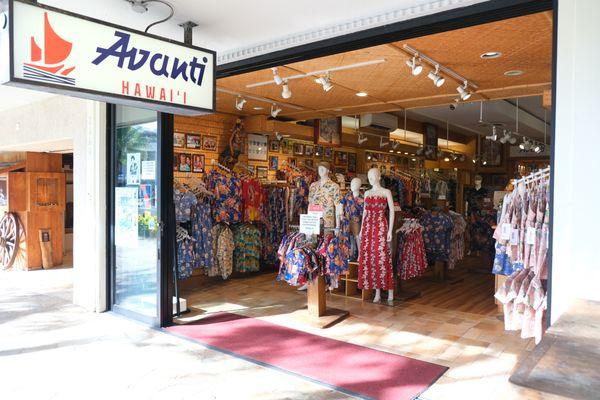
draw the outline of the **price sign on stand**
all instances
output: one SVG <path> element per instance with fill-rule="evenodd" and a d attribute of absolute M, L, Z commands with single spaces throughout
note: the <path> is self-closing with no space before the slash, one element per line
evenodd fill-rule
<path fill-rule="evenodd" d="M 322 218 L 324 214 L 324 207 L 320 205 L 311 204 L 308 208 L 308 214 L 318 216 L 318 218 Z"/>
<path fill-rule="evenodd" d="M 300 214 L 300 233 L 308 235 L 316 235 L 320 234 L 320 217 L 316 214 Z"/>

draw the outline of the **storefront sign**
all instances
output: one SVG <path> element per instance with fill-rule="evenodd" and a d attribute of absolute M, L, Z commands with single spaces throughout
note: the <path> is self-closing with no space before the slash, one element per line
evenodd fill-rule
<path fill-rule="evenodd" d="M 308 235 L 316 235 L 320 234 L 320 216 L 313 214 L 300 214 L 300 233 Z"/>
<path fill-rule="evenodd" d="M 0 0 L 0 67 L 4 69 L 0 74 L 0 82 L 9 85 L 76 96 L 102 101 L 148 108 L 163 112 L 196 115 L 215 111 L 215 51 L 182 44 L 165 39 L 43 5 L 27 3 L 22 0 Z"/>

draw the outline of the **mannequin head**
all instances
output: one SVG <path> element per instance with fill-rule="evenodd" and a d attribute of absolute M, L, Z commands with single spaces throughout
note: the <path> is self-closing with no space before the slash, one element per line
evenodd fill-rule
<path fill-rule="evenodd" d="M 377 168 L 371 168 L 368 172 L 368 176 L 369 184 L 372 186 L 378 185 L 380 184 L 381 174 L 380 170 Z"/>
<path fill-rule="evenodd" d="M 474 179 L 475 188 L 478 190 L 482 187 L 482 179 L 481 175 L 476 175 Z"/>
<path fill-rule="evenodd" d="M 362 185 L 362 181 L 360 178 L 356 177 L 357 178 L 353 178 L 350 184 L 351 191 L 354 193 L 355 193 L 359 192 Z"/>
<path fill-rule="evenodd" d="M 325 162 L 321 162 L 318 166 L 318 174 L 321 179 L 321 180 L 328 179 L 329 175 L 330 169 L 329 163 Z"/>

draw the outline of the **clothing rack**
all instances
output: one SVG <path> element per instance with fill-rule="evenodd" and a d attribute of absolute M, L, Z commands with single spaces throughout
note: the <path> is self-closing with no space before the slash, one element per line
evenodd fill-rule
<path fill-rule="evenodd" d="M 216 166 L 230 173 L 232 173 L 232 170 L 225 166 L 219 163 L 217 160 L 213 159 L 211 163 L 214 166 Z"/>
<path fill-rule="evenodd" d="M 519 183 L 528 183 L 537 181 L 546 177 L 549 176 L 550 172 L 550 167 L 547 167 L 547 168 L 534 172 L 526 176 L 521 178 L 514 181 L 514 185 L 518 184 Z"/>

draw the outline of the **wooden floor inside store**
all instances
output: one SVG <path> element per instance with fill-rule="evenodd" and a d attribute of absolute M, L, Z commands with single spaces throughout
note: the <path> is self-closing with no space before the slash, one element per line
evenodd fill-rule
<path fill-rule="evenodd" d="M 405 289 L 422 291 L 422 297 L 391 306 L 362 301 L 357 299 L 327 294 L 327 306 L 350 311 L 350 316 L 333 327 L 320 329 L 303 324 L 291 316 L 293 312 L 306 307 L 306 292 L 300 292 L 284 283 L 275 281 L 275 274 L 265 274 L 243 279 L 230 280 L 194 291 L 182 293 L 192 311 L 176 321 L 183 324 L 217 312 L 224 311 L 262 319 L 278 324 L 323 336 L 451 367 L 441 379 L 422 395 L 423 399 L 483 398 L 488 399 L 561 399 L 512 384 L 507 380 L 518 361 L 528 356 L 534 347 L 534 341 L 521 339 L 518 332 L 506 332 L 493 300 L 494 275 L 470 272 L 481 261 L 469 257 L 452 272 L 452 278 L 464 278 L 455 284 L 435 283 L 423 278 L 406 285 Z"/>

